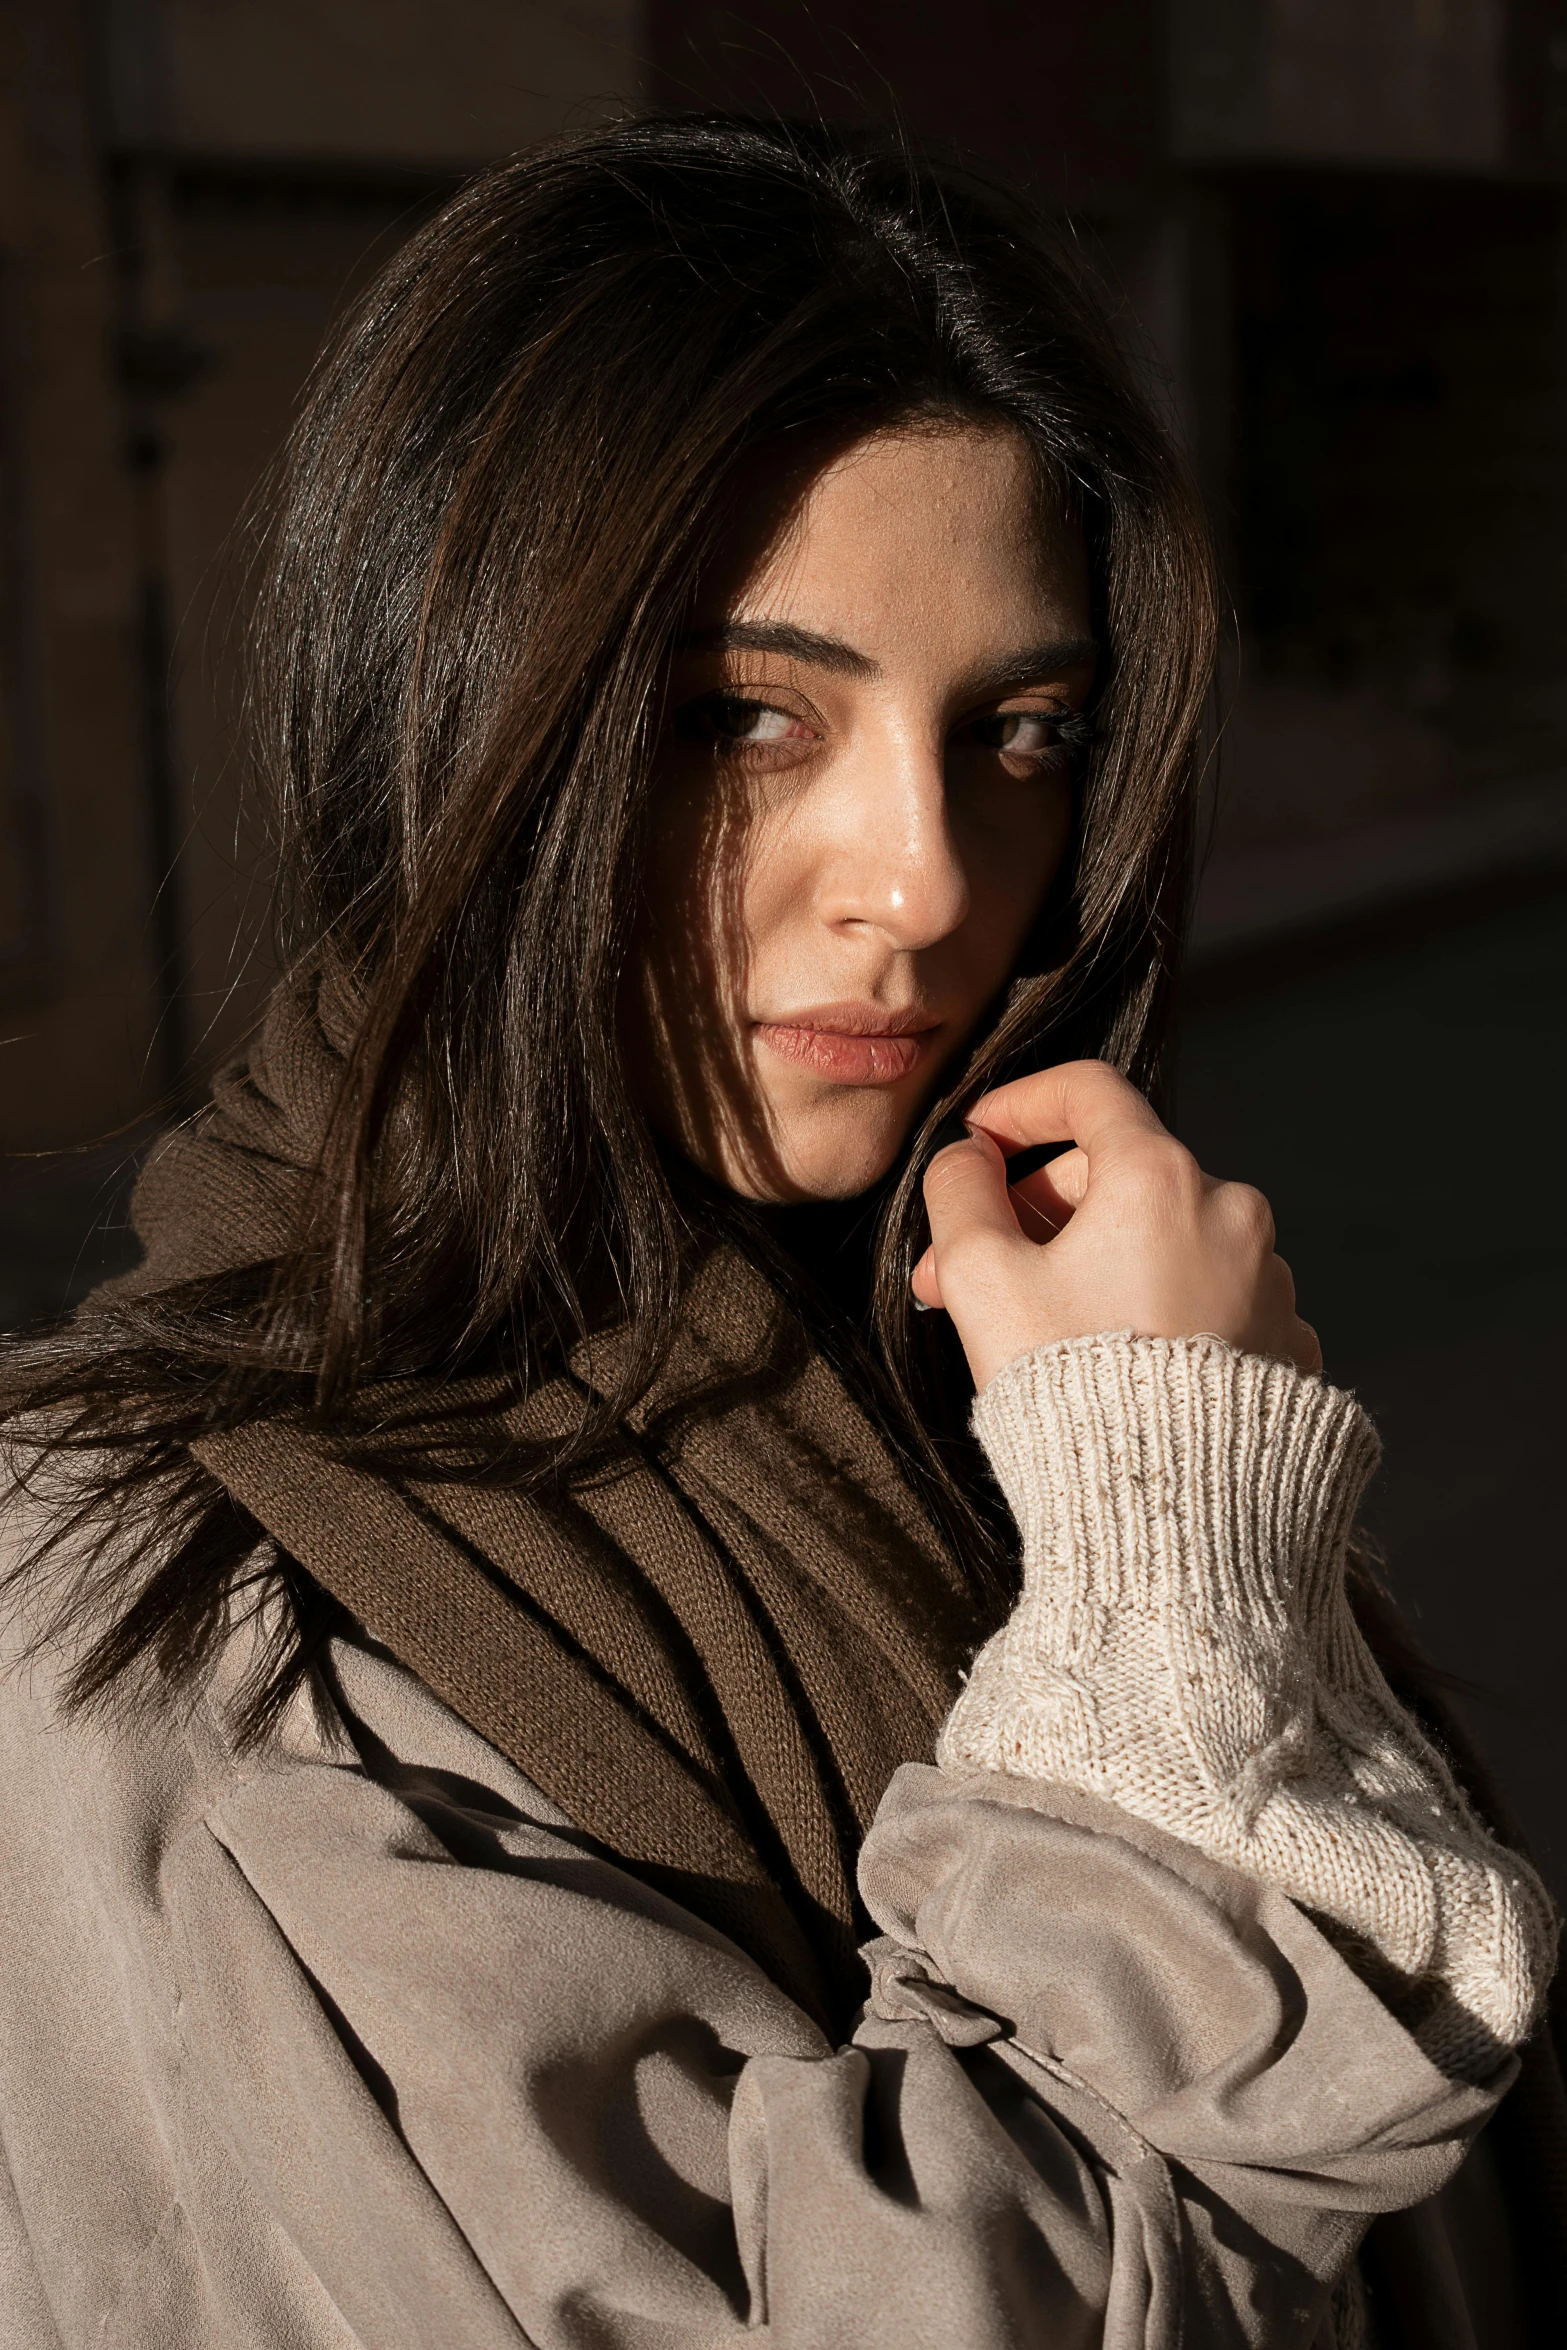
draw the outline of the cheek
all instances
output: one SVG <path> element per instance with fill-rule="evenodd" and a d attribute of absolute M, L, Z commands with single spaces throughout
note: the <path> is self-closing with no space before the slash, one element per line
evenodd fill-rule
<path fill-rule="evenodd" d="M 644 866 L 644 891 L 651 931 L 661 958 L 685 967 L 697 963 L 707 972 L 732 957 L 737 930 L 742 927 L 749 859 L 745 815 L 706 761 L 686 769 L 673 761 L 662 778 Z"/>
<path fill-rule="evenodd" d="M 1071 787 L 1063 782 L 1012 800 L 1001 799 L 975 814 L 960 845 L 970 886 L 971 908 L 967 929 L 977 953 L 993 968 L 996 981 L 1005 975 L 1062 867 L 1070 846 L 1074 817 Z"/>
<path fill-rule="evenodd" d="M 730 918 L 750 970 L 770 971 L 783 956 L 792 955 L 797 940 L 806 929 L 816 903 L 816 868 L 806 827 L 795 814 L 755 812 L 737 844 L 730 880 Z"/>
<path fill-rule="evenodd" d="M 706 761 L 700 770 L 673 768 L 665 777 L 645 869 L 652 953 L 669 1007 L 681 1006 L 681 1017 L 707 1029 L 716 1011 L 720 1021 L 744 1015 L 760 974 L 776 973 L 813 902 L 813 868 L 804 830 L 789 809 L 769 809 L 742 779 L 715 777 Z"/>

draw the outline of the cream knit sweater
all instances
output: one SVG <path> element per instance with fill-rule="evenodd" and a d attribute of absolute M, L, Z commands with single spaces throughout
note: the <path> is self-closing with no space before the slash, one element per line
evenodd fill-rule
<path fill-rule="evenodd" d="M 973 1420 L 1023 1535 L 1025 1593 L 1009 1621 L 982 1650 L 942 1736 L 941 1765 L 1035 1776 L 1109 1799 L 1127 1812 L 1281 1888 L 1336 1935 L 1443 2069 L 1481 2079 L 1530 2032 L 1554 1963 L 1557 1923 L 1539 1878 L 1484 1831 L 1441 1757 L 1392 1695 L 1355 1624 L 1345 1593 L 1346 1550 L 1355 1512 L 1380 1451 L 1374 1429 L 1352 1395 L 1211 1338 L 1152 1340 L 1119 1333 L 1047 1345 L 1009 1364 L 978 1396 Z"/>

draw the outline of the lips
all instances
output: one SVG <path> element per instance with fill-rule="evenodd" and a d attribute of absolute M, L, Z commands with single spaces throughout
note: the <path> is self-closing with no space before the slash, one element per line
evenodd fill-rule
<path fill-rule="evenodd" d="M 940 1022 L 925 1010 L 891 1012 L 874 1005 L 848 1003 L 810 1008 L 778 1021 L 756 1022 L 755 1033 L 768 1050 L 825 1081 L 855 1085 L 890 1085 L 911 1075 L 932 1050 Z"/>

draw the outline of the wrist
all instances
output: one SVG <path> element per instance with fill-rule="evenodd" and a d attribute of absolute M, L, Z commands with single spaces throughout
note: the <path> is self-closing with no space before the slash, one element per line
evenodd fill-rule
<path fill-rule="evenodd" d="M 1353 1518 L 1381 1452 L 1376 1432 L 1355 1397 L 1270 1356 L 1247 1353 L 1212 1335 L 1149 1339 L 1120 1331 L 1050 1342 L 1009 1361 L 976 1397 L 972 1422 L 1020 1529 L 1026 1578 L 1060 1578 L 1121 1608 L 1162 1617 L 1175 1605 L 1234 1623 L 1255 1618 L 1319 1623 L 1342 1569 Z"/>

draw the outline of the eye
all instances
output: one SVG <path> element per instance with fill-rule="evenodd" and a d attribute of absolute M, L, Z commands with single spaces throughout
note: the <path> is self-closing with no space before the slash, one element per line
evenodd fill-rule
<path fill-rule="evenodd" d="M 1087 749 L 1093 738 L 1093 722 L 1080 711 L 1046 709 L 994 712 L 971 721 L 960 734 L 971 746 L 1001 754 L 1011 761 L 1038 762 L 1063 753 L 1074 763 Z"/>
<path fill-rule="evenodd" d="M 711 742 L 731 746 L 763 747 L 810 740 L 812 731 L 794 714 L 763 702 L 730 695 L 709 695 L 680 712 L 678 722 L 681 733 Z"/>
<path fill-rule="evenodd" d="M 979 724 L 979 737 L 986 746 L 1023 755 L 1043 753 L 1055 747 L 1057 714 L 1052 712 L 997 713 Z"/>

